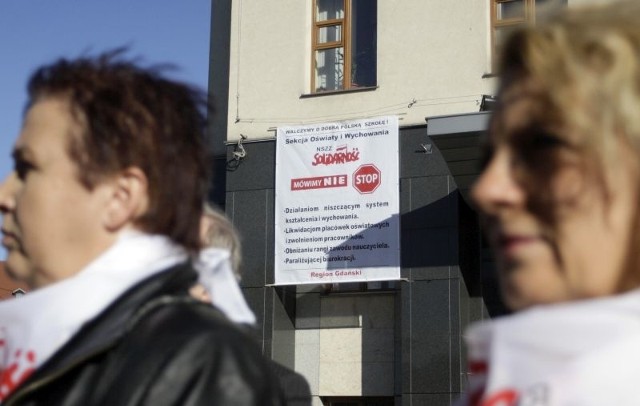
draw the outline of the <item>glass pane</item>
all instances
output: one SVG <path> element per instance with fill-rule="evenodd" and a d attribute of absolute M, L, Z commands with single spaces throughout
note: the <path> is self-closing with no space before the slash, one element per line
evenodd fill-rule
<path fill-rule="evenodd" d="M 502 20 L 515 18 L 524 19 L 525 17 L 525 9 L 524 0 L 506 0 L 508 1 L 498 2 L 497 5 L 497 19 Z"/>
<path fill-rule="evenodd" d="M 344 19 L 344 0 L 316 0 L 316 11 L 317 21 L 322 21 L 336 19 Z"/>
<path fill-rule="evenodd" d="M 351 51 L 351 80 L 350 87 L 354 88 L 359 87 L 367 87 L 376 85 L 377 41 L 377 1 L 373 0 L 352 0 Z"/>
<path fill-rule="evenodd" d="M 315 82 L 316 92 L 339 90 L 343 90 L 344 68 L 344 49 L 341 47 L 335 48 L 320 50 L 316 51 Z"/>
<path fill-rule="evenodd" d="M 502 45 L 504 41 L 515 27 L 511 27 L 510 26 L 506 27 L 502 27 L 498 28 L 494 31 L 495 35 L 494 41 L 495 45 L 498 50 Z"/>
<path fill-rule="evenodd" d="M 494 34 L 494 54 L 497 61 L 502 52 L 502 48 L 506 39 L 507 39 L 514 29 L 520 26 L 518 25 L 502 27 L 495 29 Z"/>
<path fill-rule="evenodd" d="M 318 31 L 318 43 L 321 44 L 329 42 L 338 42 L 342 40 L 342 25 L 334 25 L 328 26 L 320 27 Z"/>

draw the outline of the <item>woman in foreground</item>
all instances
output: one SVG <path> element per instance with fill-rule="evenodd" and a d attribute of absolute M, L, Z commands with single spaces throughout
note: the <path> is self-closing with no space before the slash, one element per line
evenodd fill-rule
<path fill-rule="evenodd" d="M 484 168 L 472 192 L 496 258 L 503 299 L 516 314 L 472 327 L 467 333 L 471 377 L 465 403 L 486 406 L 525 405 L 640 405 L 640 391 L 636 389 L 640 366 L 640 214 L 638 199 L 640 187 L 640 1 L 569 9 L 545 23 L 515 31 L 505 43 L 501 65 L 500 106 L 492 118 Z"/>
<path fill-rule="evenodd" d="M 36 70 L 29 82 L 29 99 L 22 130 L 13 147 L 14 169 L 0 185 L 1 241 L 7 252 L 6 270 L 33 290 L 23 298 L 0 303 L 0 403 L 4 406 L 119 406 L 284 405 L 278 381 L 256 343 L 215 310 L 189 297 L 188 291 L 198 277 L 189 259 L 200 250 L 199 226 L 209 178 L 204 139 L 206 103 L 198 93 L 187 85 L 163 77 L 159 68 L 145 68 L 124 58 L 121 50 L 95 56 L 59 60 Z"/>

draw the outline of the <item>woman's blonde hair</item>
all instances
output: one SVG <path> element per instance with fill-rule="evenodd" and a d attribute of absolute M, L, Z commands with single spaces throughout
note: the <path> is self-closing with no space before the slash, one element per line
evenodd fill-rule
<path fill-rule="evenodd" d="M 640 147 L 640 52 L 640 0 L 631 0 L 571 8 L 558 12 L 541 22 L 514 32 L 504 44 L 499 70 L 503 86 L 507 86 L 514 80 L 529 79 L 548 97 L 548 112 L 565 126 L 583 135 L 586 148 L 608 153 L 616 149 L 611 147 L 617 137 L 622 137 L 636 148 Z"/>

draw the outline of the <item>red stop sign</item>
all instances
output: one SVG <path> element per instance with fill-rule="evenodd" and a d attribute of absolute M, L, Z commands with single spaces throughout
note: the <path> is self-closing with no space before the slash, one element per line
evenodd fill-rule
<path fill-rule="evenodd" d="M 371 164 L 364 164 L 359 167 L 353 174 L 353 186 L 359 193 L 364 194 L 368 194 L 373 192 L 380 186 L 381 180 L 381 172 L 375 165 Z"/>

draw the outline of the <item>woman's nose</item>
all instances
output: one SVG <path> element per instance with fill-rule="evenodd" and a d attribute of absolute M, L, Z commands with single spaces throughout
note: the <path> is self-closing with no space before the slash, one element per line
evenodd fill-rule
<path fill-rule="evenodd" d="M 18 184 L 18 180 L 15 172 L 11 172 L 2 182 L 0 185 L 0 212 L 5 213 L 12 211 L 15 207 L 15 195 L 17 190 Z"/>
<path fill-rule="evenodd" d="M 514 177 L 512 161 L 509 151 L 504 148 L 500 148 L 495 151 L 493 156 L 476 181 L 472 188 L 471 194 L 472 198 L 480 210 L 486 214 L 495 214 L 500 209 L 512 207 L 522 204 L 525 198 L 525 192 Z"/>

